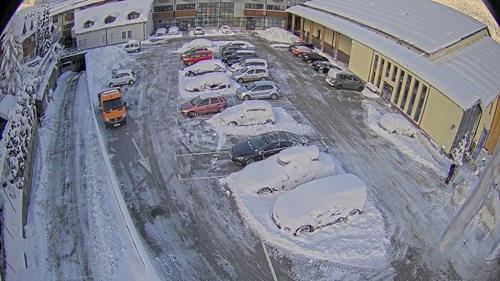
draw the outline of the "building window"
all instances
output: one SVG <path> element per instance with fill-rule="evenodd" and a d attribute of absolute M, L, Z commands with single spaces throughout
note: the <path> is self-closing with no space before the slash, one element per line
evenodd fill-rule
<path fill-rule="evenodd" d="M 370 81 L 372 84 L 375 84 L 374 81 L 376 75 L 376 71 L 378 62 L 378 55 L 375 55 L 374 58 L 372 72 L 371 76 Z"/>
<path fill-rule="evenodd" d="M 418 122 L 421 114 L 426 97 L 427 91 L 427 87 L 426 85 L 422 85 L 421 93 L 419 99 L 415 114 L 414 118 L 412 119 L 416 122 Z"/>
<path fill-rule="evenodd" d="M 259 4 L 249 3 L 245 3 L 245 9 L 264 9 L 264 4 Z"/>
<path fill-rule="evenodd" d="M 408 97 L 410 85 L 411 84 L 412 76 L 408 74 L 407 77 L 406 83 L 403 96 L 399 107 L 403 110 L 404 108 Z"/>
<path fill-rule="evenodd" d="M 106 25 L 107 24 L 113 23 L 116 19 L 117 18 L 113 16 L 110 16 L 106 17 L 104 21 Z"/>
<path fill-rule="evenodd" d="M 394 69 L 392 73 L 391 81 L 394 82 L 396 81 L 397 71 L 398 73 L 398 68 L 395 64 L 394 66 Z"/>
<path fill-rule="evenodd" d="M 173 11 L 173 5 L 166 5 L 162 6 L 156 6 L 154 9 L 155 12 L 162 12 L 169 11 Z"/>
<path fill-rule="evenodd" d="M 130 38 L 132 37 L 132 31 L 127 31 L 127 37 Z"/>
<path fill-rule="evenodd" d="M 415 103 L 416 98 L 419 85 L 419 80 L 416 79 L 414 83 L 414 84 L 413 88 L 412 93 L 409 104 L 407 111 L 406 111 L 408 116 L 411 116 L 412 111 L 414 103 Z"/>
<path fill-rule="evenodd" d="M 53 16 L 53 23 L 58 23 L 58 16 Z"/>
<path fill-rule="evenodd" d="M 138 13 L 134 11 L 134 12 L 129 13 L 127 17 L 129 20 L 135 19 L 139 18 L 140 14 L 141 13 Z"/>
<path fill-rule="evenodd" d="M 196 8 L 196 4 L 180 4 L 176 5 L 176 10 L 195 10 Z"/>
<path fill-rule="evenodd" d="M 391 62 L 388 61 L 387 64 L 385 75 L 386 78 L 389 78 L 391 70 L 391 64 L 392 66 Z"/>
<path fill-rule="evenodd" d="M 122 39 L 126 39 L 126 33 L 124 30 L 122 33 Z"/>
<path fill-rule="evenodd" d="M 398 81 L 396 90 L 393 101 L 392 100 L 393 104 L 397 104 L 399 100 L 401 90 L 403 81 L 404 81 L 404 77 L 405 73 L 403 70 L 400 70 L 399 79 Z"/>
<path fill-rule="evenodd" d="M 268 28 L 269 27 L 276 27 L 285 28 L 285 20 L 282 18 L 265 18 L 266 22 L 264 27 Z"/>
<path fill-rule="evenodd" d="M 66 30 L 71 29 L 74 25 L 74 23 L 69 23 L 71 24 L 67 24 L 63 26 L 63 29 Z"/>
<path fill-rule="evenodd" d="M 383 70 L 385 62 L 385 59 L 381 58 L 380 61 L 378 73 L 378 77 L 376 81 L 376 84 L 375 85 L 380 88 L 381 81 L 382 75 Z"/>
<path fill-rule="evenodd" d="M 285 6 L 281 5 L 267 5 L 267 10 L 285 11 L 283 10 L 285 10 Z"/>
<path fill-rule="evenodd" d="M 84 24 L 84 28 L 89 28 L 93 26 L 94 24 L 94 22 L 92 21 L 86 21 Z"/>

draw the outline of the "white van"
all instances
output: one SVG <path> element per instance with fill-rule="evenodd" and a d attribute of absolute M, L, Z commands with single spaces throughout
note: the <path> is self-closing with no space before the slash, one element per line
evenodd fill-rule
<path fill-rule="evenodd" d="M 237 71 L 247 66 L 256 66 L 268 68 L 267 62 L 265 59 L 257 58 L 247 58 L 238 63 L 236 63 L 231 66 L 231 71 Z"/>
<path fill-rule="evenodd" d="M 130 40 L 125 46 L 125 51 L 129 53 L 133 52 L 137 52 L 140 51 L 141 46 L 140 42 L 135 40 Z"/>

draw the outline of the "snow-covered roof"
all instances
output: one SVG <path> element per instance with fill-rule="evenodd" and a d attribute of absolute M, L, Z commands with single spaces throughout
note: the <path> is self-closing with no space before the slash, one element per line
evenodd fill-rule
<path fill-rule="evenodd" d="M 500 93 L 500 81 L 499 77 L 500 69 L 500 44 L 491 38 L 486 36 L 470 45 L 445 56 L 435 62 L 444 69 L 458 73 L 464 81 L 475 87 L 475 92 L 482 100 L 484 105 L 487 105 L 494 101 Z"/>
<path fill-rule="evenodd" d="M 0 101 L 0 118 L 5 119 L 3 120 L 8 120 L 9 110 L 15 106 L 17 102 L 15 96 L 8 94 Z"/>
<path fill-rule="evenodd" d="M 337 31 L 367 46 L 387 57 L 423 79 L 437 89 L 464 110 L 469 108 L 479 102 L 484 102 L 487 106 L 487 101 L 481 101 L 482 95 L 478 94 L 475 86 L 464 80 L 458 73 L 450 71 L 438 64 L 433 62 L 386 38 L 378 34 L 351 22 L 335 16 L 329 13 L 302 6 L 294 6 L 286 10 L 287 11 L 318 23 L 326 27 Z"/>
<path fill-rule="evenodd" d="M 38 15 L 42 13 L 38 6 L 31 6 L 21 5 L 12 17 L 10 23 L 13 29 L 13 34 L 18 35 L 22 41 L 37 31 L 37 23 Z"/>
<path fill-rule="evenodd" d="M 355 1 L 335 0 L 316 0 L 306 2 L 305 5 L 314 8 L 322 10 L 339 15 L 359 23 L 382 31 L 430 54 L 431 54 L 453 44 L 468 36 L 486 28 L 484 24 L 468 16 L 453 9 L 435 2 L 427 0 L 359 0 Z"/>
<path fill-rule="evenodd" d="M 153 0 L 126 0 L 124 1 L 112 2 L 87 8 L 82 10 L 75 10 L 75 33 L 80 34 L 111 27 L 121 26 L 136 23 L 142 23 L 147 21 L 150 13 L 149 12 L 152 6 Z M 134 12 L 139 13 L 139 17 L 132 19 L 128 19 L 128 15 Z M 106 24 L 105 19 L 111 16 L 115 18 L 114 21 Z M 92 22 L 93 24 L 87 28 L 83 27 L 88 22 Z"/>

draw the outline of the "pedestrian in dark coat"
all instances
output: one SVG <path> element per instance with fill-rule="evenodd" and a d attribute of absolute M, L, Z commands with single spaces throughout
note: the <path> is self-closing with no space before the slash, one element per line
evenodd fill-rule
<path fill-rule="evenodd" d="M 445 181 L 446 184 L 449 184 L 449 182 L 453 176 L 455 171 L 456 165 L 454 162 L 450 167 L 448 174 L 448 176 Z"/>

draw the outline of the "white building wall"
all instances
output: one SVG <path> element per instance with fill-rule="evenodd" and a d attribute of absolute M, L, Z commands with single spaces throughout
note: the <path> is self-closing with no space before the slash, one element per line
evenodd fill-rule
<path fill-rule="evenodd" d="M 145 23 L 136 23 L 138 24 L 133 24 L 122 26 L 113 27 L 106 29 L 107 41 L 107 45 L 113 45 L 118 44 L 125 43 L 131 40 L 145 40 Z"/>
<path fill-rule="evenodd" d="M 77 43 L 77 48 L 80 50 L 95 48 L 99 47 L 106 46 L 106 30 L 97 30 L 90 32 L 76 35 Z"/>

